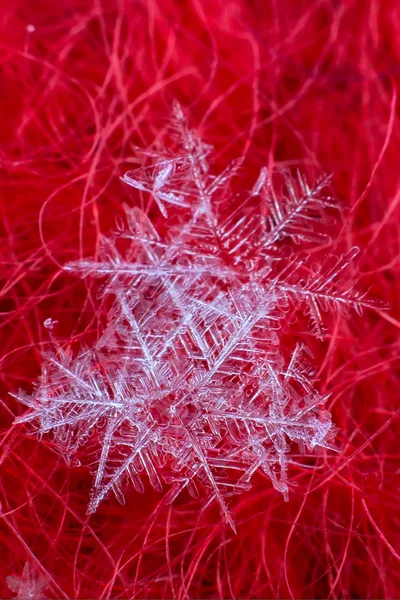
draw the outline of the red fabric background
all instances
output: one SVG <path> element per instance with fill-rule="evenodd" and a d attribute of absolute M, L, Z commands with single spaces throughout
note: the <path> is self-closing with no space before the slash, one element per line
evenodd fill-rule
<path fill-rule="evenodd" d="M 0 40 L 0 411 L 0 589 L 3 598 L 12 596 L 3 578 L 21 574 L 26 561 L 49 581 L 47 597 L 94 598 L 395 598 L 400 595 L 399 426 L 399 316 L 400 120 L 398 99 L 400 67 L 400 7 L 397 0 L 106 0 L 0 1 Z M 238 528 L 237 537 L 222 523 L 217 510 L 183 496 L 168 510 L 160 502 L 160 495 L 149 488 L 143 497 L 130 490 L 125 507 L 110 498 L 90 518 L 85 515 L 91 477 L 85 469 L 68 469 L 48 440 L 37 441 L 11 422 L 24 409 L 7 394 L 22 388 L 29 391 L 40 370 L 40 353 L 49 341 L 42 322 L 50 315 L 59 321 L 57 334 L 74 348 L 96 328 L 95 312 L 84 283 L 61 272 L 62 263 L 94 252 L 100 231 L 107 231 L 132 194 L 118 179 L 132 164 L 136 146 L 146 147 L 163 130 L 174 97 L 180 101 L 206 141 L 215 145 L 219 166 L 240 155 L 246 157 L 244 178 L 252 182 L 262 165 L 302 164 L 305 170 L 333 172 L 335 193 L 346 208 L 340 242 L 347 248 L 356 243 L 363 251 L 354 269 L 362 271 L 362 285 L 389 306 L 346 319 L 334 316 L 326 343 L 311 341 L 322 390 L 332 392 L 330 407 L 339 430 L 340 454 L 325 457 L 315 470 L 300 469 L 293 476 L 298 485 L 287 505 L 266 480 L 258 477 L 251 491 L 235 499 L 234 515 Z"/>

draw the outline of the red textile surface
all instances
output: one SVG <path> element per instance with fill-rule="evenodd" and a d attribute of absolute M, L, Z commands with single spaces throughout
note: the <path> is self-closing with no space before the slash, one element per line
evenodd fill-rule
<path fill-rule="evenodd" d="M 398 429 L 400 405 L 398 388 L 399 274 L 399 140 L 400 9 L 396 0 L 257 1 L 134 0 L 3 2 L 0 13 L 0 170 L 0 327 L 1 331 L 0 586 L 2 597 L 12 597 L 8 576 L 28 575 L 38 582 L 45 577 L 47 598 L 395 598 L 400 595 L 399 474 Z M 339 232 L 343 247 L 359 246 L 362 252 L 354 268 L 362 273 L 361 285 L 389 306 L 346 318 L 336 314 L 331 318 L 326 342 L 311 339 L 297 327 L 313 351 L 321 392 L 333 392 L 328 406 L 338 427 L 339 454 L 328 453 L 310 468 L 295 469 L 291 478 L 298 484 L 287 503 L 265 478 L 257 477 L 251 490 L 233 500 L 236 536 L 221 519 L 217 508 L 183 494 L 168 508 L 159 493 L 147 487 L 144 496 L 127 490 L 125 507 L 109 497 L 90 518 L 86 512 L 91 479 L 88 469 L 68 468 L 47 438 L 39 441 L 11 423 L 24 408 L 7 393 L 30 389 L 40 371 L 41 353 L 50 340 L 42 322 L 50 316 L 58 321 L 57 335 L 73 348 L 97 332 L 95 300 L 84 283 L 61 271 L 63 263 L 94 253 L 100 232 L 108 232 L 125 203 L 132 203 L 132 192 L 118 178 L 135 164 L 136 146 L 145 147 L 163 132 L 174 98 L 180 102 L 204 139 L 216 148 L 218 166 L 240 155 L 245 158 L 242 180 L 253 182 L 262 166 L 301 165 L 305 170 L 332 172 L 335 195 L 347 208 Z"/>

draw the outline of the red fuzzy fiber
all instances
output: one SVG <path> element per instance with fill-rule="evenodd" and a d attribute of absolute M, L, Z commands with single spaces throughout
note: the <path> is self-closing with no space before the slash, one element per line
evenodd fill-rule
<path fill-rule="evenodd" d="M 395 0 L 2 0 L 0 14 L 0 239 L 0 411 L 0 593 L 2 598 L 327 598 L 399 598 L 400 592 L 399 342 L 400 152 L 399 77 L 400 71 L 400 3 Z M 49 317 L 58 322 L 56 336 L 73 349 L 97 331 L 96 296 L 88 293 L 87 283 L 65 272 L 62 265 L 81 256 L 93 256 L 100 233 L 108 233 L 125 205 L 140 197 L 119 178 L 138 164 L 136 147 L 146 148 L 164 131 L 174 99 L 179 101 L 204 140 L 215 147 L 217 170 L 236 157 L 243 157 L 241 183 L 254 182 L 262 166 L 300 165 L 304 172 L 334 173 L 332 189 L 344 210 L 337 230 L 342 250 L 357 245 L 362 250 L 351 270 L 362 274 L 359 285 L 378 301 L 375 307 L 345 317 L 336 312 L 329 318 L 327 339 L 321 342 L 307 334 L 299 321 L 294 327 L 313 352 L 320 392 L 331 394 L 327 404 L 337 428 L 338 453 L 327 451 L 308 464 L 292 467 L 289 503 L 263 475 L 255 475 L 252 489 L 234 497 L 231 506 L 237 535 L 225 524 L 216 506 L 182 493 L 171 506 L 163 502 L 163 494 L 147 486 L 142 496 L 129 487 L 123 507 L 110 495 L 91 516 L 86 513 L 92 477 L 87 467 L 68 468 L 49 437 L 38 440 L 25 426 L 12 424 L 25 408 L 8 393 L 32 390 L 50 334 L 42 324 Z M 153 205 L 153 219 L 161 218 Z"/>

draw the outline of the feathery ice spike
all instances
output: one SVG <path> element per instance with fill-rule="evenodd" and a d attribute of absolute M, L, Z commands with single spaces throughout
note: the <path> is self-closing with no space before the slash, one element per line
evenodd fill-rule
<path fill-rule="evenodd" d="M 219 175 L 213 175 L 209 161 L 211 150 L 188 125 L 181 108 L 175 104 L 171 137 L 164 153 L 152 153 L 152 164 L 124 174 L 125 183 L 152 196 L 168 225 L 166 235 L 160 235 L 145 214 L 137 208 L 127 208 L 125 221 L 108 237 L 103 237 L 98 260 L 86 259 L 68 263 L 66 269 L 81 276 L 102 280 L 102 293 L 113 297 L 108 323 L 95 345 L 73 356 L 58 346 L 43 358 L 42 375 L 32 395 L 21 393 L 16 397 L 30 409 L 16 421 L 31 424 L 38 434 L 51 434 L 68 461 L 77 454 L 95 457 L 94 480 L 88 512 L 95 512 L 100 502 L 112 491 L 123 504 L 123 491 L 129 479 L 137 492 L 143 492 L 145 477 L 156 490 L 172 485 L 172 497 L 187 487 L 190 494 L 197 497 L 199 484 L 209 490 L 229 525 L 235 527 L 228 506 L 229 495 L 249 489 L 253 474 L 260 469 L 287 499 L 289 490 L 288 473 L 293 443 L 303 452 L 321 448 L 332 449 L 335 430 L 329 414 L 323 408 L 326 398 L 315 390 L 302 346 L 298 345 L 286 365 L 280 345 L 280 331 L 301 308 L 310 315 L 316 334 L 323 336 L 322 312 L 331 309 L 357 308 L 370 305 L 364 296 L 339 279 L 358 250 L 354 248 L 331 267 L 328 260 L 313 270 L 297 250 L 300 243 L 319 244 L 327 239 L 325 211 L 336 205 L 324 192 L 331 178 L 323 177 L 311 186 L 302 174 L 278 173 L 279 188 L 265 168 L 246 198 L 229 195 L 229 185 L 241 165 L 237 161 Z"/>

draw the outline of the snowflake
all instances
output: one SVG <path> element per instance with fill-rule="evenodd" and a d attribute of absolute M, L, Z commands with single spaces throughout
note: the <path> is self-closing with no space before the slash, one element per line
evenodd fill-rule
<path fill-rule="evenodd" d="M 249 489 L 254 472 L 261 470 L 287 499 L 289 490 L 288 471 L 293 443 L 302 453 L 320 448 L 331 449 L 335 432 L 330 415 L 323 407 L 326 400 L 313 386 L 312 371 L 306 359 L 307 349 L 299 343 L 286 362 L 279 340 L 300 309 L 309 315 L 315 335 L 323 337 L 322 311 L 360 309 L 370 304 L 363 295 L 340 283 L 341 275 L 358 251 L 355 247 L 342 257 L 327 257 L 315 268 L 297 248 L 326 244 L 327 215 L 336 204 L 325 192 L 331 178 L 323 176 L 311 186 L 300 173 L 281 172 L 271 177 L 265 167 L 249 194 L 233 194 L 230 183 L 240 174 L 240 162 L 235 162 L 217 176 L 210 167 L 211 150 L 188 125 L 180 106 L 175 105 L 169 146 L 165 151 L 151 154 L 151 164 L 125 174 L 122 180 L 139 191 L 151 194 L 164 218 L 161 234 L 139 208 L 127 208 L 125 218 L 108 237 L 103 237 L 98 260 L 86 259 L 67 264 L 65 268 L 86 278 L 97 278 L 102 284 L 101 293 L 113 299 L 106 326 L 96 343 L 74 355 L 58 346 L 44 358 L 41 378 L 32 396 L 19 392 L 18 399 L 31 409 L 16 421 L 31 424 L 40 435 L 50 433 L 68 461 L 84 449 L 95 474 L 88 512 L 94 512 L 111 490 L 121 503 L 127 479 L 142 493 L 145 477 L 156 490 L 172 485 L 172 498 L 186 488 L 195 497 L 199 486 L 208 488 L 228 523 L 235 528 L 228 506 L 228 496 Z"/>
<path fill-rule="evenodd" d="M 43 593 L 48 587 L 48 583 L 47 578 L 37 573 L 32 565 L 27 561 L 24 566 L 23 571 L 20 577 L 12 575 L 6 577 L 5 579 L 8 586 L 11 591 L 17 594 L 14 598 L 14 600 L 44 600 L 48 597 Z"/>

